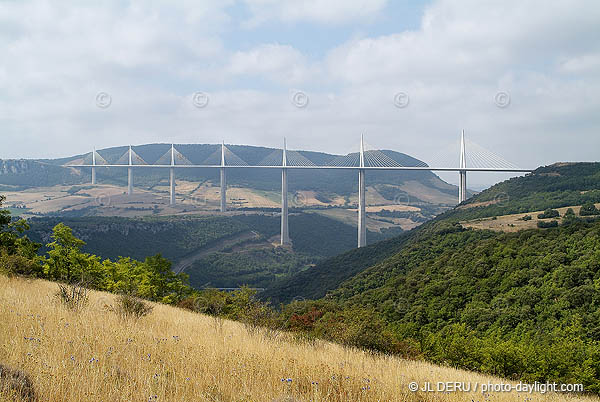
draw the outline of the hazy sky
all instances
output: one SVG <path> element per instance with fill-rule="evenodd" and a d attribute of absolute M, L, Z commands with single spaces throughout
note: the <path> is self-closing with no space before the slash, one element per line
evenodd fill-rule
<path fill-rule="evenodd" d="M 0 0 L 0 131 L 3 138 L 0 158 L 64 156 L 110 146 L 153 142 L 214 143 L 224 139 L 227 143 L 280 146 L 285 135 L 290 148 L 346 153 L 357 149 L 361 132 L 372 146 L 401 151 L 428 161 L 435 153 L 455 151 L 460 130 L 464 128 L 469 139 L 524 168 L 560 161 L 599 160 L 600 151 L 600 1 L 524 1 L 436 0 L 426 2 L 373 0 L 304 0 L 88 1 Z M 490 181 L 489 176 L 474 175 L 471 183 Z"/>

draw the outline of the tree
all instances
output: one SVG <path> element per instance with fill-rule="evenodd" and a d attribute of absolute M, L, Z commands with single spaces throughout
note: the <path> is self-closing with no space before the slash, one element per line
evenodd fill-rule
<path fill-rule="evenodd" d="M 559 217 L 560 215 L 558 211 L 550 208 L 547 208 L 543 213 L 538 215 L 539 220 L 540 219 L 543 219 Z"/>
<path fill-rule="evenodd" d="M 596 215 L 600 214 L 600 212 L 596 207 L 594 203 L 591 202 L 583 204 L 580 210 L 580 216 L 585 216 Z"/>
<path fill-rule="evenodd" d="M 577 221 L 577 218 L 575 213 L 573 209 L 572 208 L 568 208 L 563 217 L 562 224 L 564 225 L 568 225 L 573 223 Z"/>
<path fill-rule="evenodd" d="M 24 219 L 13 221 L 9 211 L 0 209 L 0 267 L 0 271 L 10 275 L 40 276 L 42 272 L 40 260 L 36 253 L 42 245 L 32 242 L 27 236 L 23 234 L 29 227 Z M 0 195 L 0 207 L 1 209 L 5 196 Z"/>
<path fill-rule="evenodd" d="M 84 282 L 88 285 L 98 287 L 103 281 L 103 271 L 98 256 L 80 252 L 80 249 L 86 243 L 74 236 L 71 228 L 61 223 L 54 227 L 52 236 L 53 242 L 47 244 L 49 257 L 45 261 L 44 268 L 44 272 L 50 279 L 64 281 L 69 283 L 76 282 Z"/>
<path fill-rule="evenodd" d="M 185 273 L 175 274 L 171 269 L 171 262 L 161 256 L 161 254 L 146 258 L 143 264 L 145 269 L 137 290 L 139 297 L 168 304 L 176 303 L 189 295 L 190 290 L 187 285 L 188 277 Z"/>

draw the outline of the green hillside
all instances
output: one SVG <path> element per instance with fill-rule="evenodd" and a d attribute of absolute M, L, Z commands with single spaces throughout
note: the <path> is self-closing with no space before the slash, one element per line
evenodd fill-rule
<path fill-rule="evenodd" d="M 574 205 L 581 205 L 587 202 L 600 203 L 600 163 L 563 163 L 538 168 L 534 172 L 522 177 L 518 177 L 499 183 L 467 200 L 463 206 L 468 208 L 460 208 L 447 212 L 442 219 L 456 219 L 463 220 L 535 211 Z"/>
<path fill-rule="evenodd" d="M 320 262 L 316 266 L 285 278 L 280 279 L 258 295 L 264 300 L 269 300 L 274 304 L 287 303 L 293 300 L 306 299 L 317 299 L 323 297 L 330 291 L 335 289 L 344 281 L 354 276 L 383 258 L 390 256 L 397 252 L 410 237 L 409 232 L 362 248 L 356 248 L 336 256 L 328 258 Z"/>
<path fill-rule="evenodd" d="M 336 288 L 344 281 L 358 273 L 384 260 L 395 253 L 406 241 L 427 232 L 428 228 L 446 222 L 457 222 L 471 219 L 542 210 L 566 206 L 581 205 L 587 202 L 600 202 L 600 163 L 574 163 L 569 164 L 557 164 L 538 168 L 533 173 L 499 183 L 469 199 L 459 207 L 445 212 L 429 223 L 424 224 L 396 239 L 392 239 L 380 244 L 369 244 L 365 249 L 353 250 L 322 262 L 310 270 L 296 275 L 274 284 L 263 296 L 277 302 L 291 300 L 295 297 L 318 298 L 325 296 L 327 292 Z"/>
<path fill-rule="evenodd" d="M 352 341 L 376 349 L 423 357 L 436 362 L 527 381 L 582 382 L 588 391 L 600 392 L 600 222 L 597 217 L 559 217 L 560 226 L 548 229 L 532 229 L 514 233 L 505 233 L 465 229 L 457 222 L 469 217 L 529 211 L 595 201 L 600 187 L 599 164 L 570 164 L 544 167 L 525 177 L 515 178 L 492 187 L 466 202 L 466 207 L 497 199 L 502 202 L 468 208 L 460 206 L 401 236 L 326 260 L 317 266 L 279 282 L 265 293 L 276 300 L 291 300 L 294 296 L 323 297 L 303 306 L 304 317 L 314 317 L 305 330 L 316 335 L 336 339 L 341 328 L 351 327 L 361 335 Z M 497 197 L 502 192 L 509 197 Z M 362 323 L 368 317 L 371 324 Z"/>

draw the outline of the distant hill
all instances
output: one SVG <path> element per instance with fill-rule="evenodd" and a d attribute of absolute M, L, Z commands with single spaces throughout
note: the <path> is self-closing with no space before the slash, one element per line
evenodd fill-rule
<path fill-rule="evenodd" d="M 22 188 L 63 184 L 68 185 L 88 183 L 90 179 L 90 169 L 65 167 L 63 165 L 70 163 L 84 162 L 90 157 L 82 154 L 66 158 L 41 160 L 0 160 L 0 184 Z M 346 195 L 357 191 L 356 171 L 322 170 L 317 173 L 309 170 L 293 170 L 288 173 L 289 191 L 304 190 L 314 190 Z M 412 181 L 417 182 L 442 194 L 453 197 L 457 194 L 457 187 L 441 181 L 437 175 L 427 171 L 367 172 L 368 185 L 388 184 L 397 185 Z M 280 188 L 281 175 L 278 170 L 268 169 L 230 169 L 228 173 L 228 185 L 243 186 L 263 190 L 276 190 Z M 207 144 L 184 144 L 175 146 L 190 162 L 200 164 L 218 150 L 221 145 Z M 249 164 L 256 164 L 278 150 L 271 148 L 236 145 L 228 145 L 229 149 Z M 138 169 L 135 173 L 135 186 L 150 187 L 168 177 L 168 171 L 164 169 Z M 136 153 L 149 164 L 156 163 L 170 148 L 169 144 L 147 144 L 134 147 Z M 218 169 L 184 169 L 177 171 L 177 178 L 194 181 L 218 181 Z M 124 168 L 106 168 L 97 170 L 98 180 L 118 184 L 125 184 L 127 179 Z M 129 147 L 114 147 L 97 151 L 108 163 L 116 163 Z M 388 150 L 383 152 L 392 159 L 404 165 L 417 165 L 423 162 L 405 154 Z M 316 164 L 323 164 L 337 156 L 320 152 L 300 151 L 301 154 Z"/>

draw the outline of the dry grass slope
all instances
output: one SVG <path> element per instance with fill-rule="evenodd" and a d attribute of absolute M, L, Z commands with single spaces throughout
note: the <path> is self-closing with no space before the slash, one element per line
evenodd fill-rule
<path fill-rule="evenodd" d="M 599 400 L 591 397 L 579 399 L 562 395 L 533 395 L 498 393 L 485 396 L 479 393 L 411 393 L 406 386 L 412 381 L 456 381 L 501 382 L 496 378 L 392 357 L 378 356 L 324 342 L 309 343 L 295 340 L 290 335 L 248 332 L 240 323 L 223 321 L 163 305 L 155 305 L 151 314 L 139 320 L 123 321 L 104 307 L 113 303 L 114 295 L 91 291 L 88 307 L 79 313 L 69 312 L 54 300 L 57 284 L 39 280 L 0 277 L 0 363 L 25 372 L 33 382 L 40 400 L 47 401 L 370 401 L 511 401 L 535 400 L 550 401 Z M 9 394 L 0 394 L 0 400 L 10 400 Z"/>

